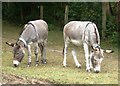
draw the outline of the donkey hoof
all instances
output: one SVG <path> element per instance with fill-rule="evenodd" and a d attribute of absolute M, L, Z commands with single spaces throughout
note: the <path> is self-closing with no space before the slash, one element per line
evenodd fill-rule
<path fill-rule="evenodd" d="M 80 68 L 81 70 L 81 66 L 76 66 L 76 68 Z"/>
<path fill-rule="evenodd" d="M 86 69 L 87 73 L 88 72 L 92 71 L 90 69 Z"/>
<path fill-rule="evenodd" d="M 63 65 L 64 69 L 65 68 L 68 67 Z"/>
<path fill-rule="evenodd" d="M 47 64 L 46 60 L 45 62 L 44 60 L 43 64 Z"/>
<path fill-rule="evenodd" d="M 67 65 L 63 65 L 64 69 L 65 68 L 69 65 L 65 64 Z"/>
<path fill-rule="evenodd" d="M 43 64 L 47 64 L 47 61 L 45 60 L 41 60 L 42 65 Z"/>
<path fill-rule="evenodd" d="M 38 64 L 35 65 L 36 67 L 40 65 Z"/>
<path fill-rule="evenodd" d="M 39 66 L 39 61 L 36 61 L 35 66 Z"/>
<path fill-rule="evenodd" d="M 80 68 L 81 70 L 81 65 L 80 64 L 75 66 L 77 67 L 75 68 Z"/>
<path fill-rule="evenodd" d="M 30 67 L 30 65 L 27 65 L 27 67 Z"/>
<path fill-rule="evenodd" d="M 27 67 L 30 67 L 31 66 L 31 62 L 28 62 Z"/>

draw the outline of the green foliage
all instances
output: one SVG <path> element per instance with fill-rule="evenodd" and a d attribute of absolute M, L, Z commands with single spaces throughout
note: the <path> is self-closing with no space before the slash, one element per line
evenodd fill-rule
<path fill-rule="evenodd" d="M 12 9 L 16 7 L 16 3 L 4 3 L 3 6 L 3 19 L 4 19 L 15 22 L 19 20 L 18 17 L 19 13 L 19 9 Z M 8 7 L 8 5 L 9 5 L 9 6 Z"/>
<path fill-rule="evenodd" d="M 111 39 L 111 41 L 116 42 L 118 41 L 118 34 L 117 30 L 118 30 L 115 20 L 115 16 L 107 16 L 106 29 L 106 33 L 105 31 L 106 35 L 106 38 Z"/>
<path fill-rule="evenodd" d="M 49 28 L 48 27 L 49 31 L 59 31 L 60 29 L 60 28 L 52 24 L 48 24 Z"/>
<path fill-rule="evenodd" d="M 36 19 L 39 18 L 38 15 L 38 9 L 36 9 L 37 7 L 34 3 L 26 2 L 28 3 L 24 2 L 19 2 L 21 3 L 15 2 L 11 2 L 5 3 L 4 1 L 3 6 L 3 16 L 2 16 L 4 20 L 11 21 L 9 22 L 19 23 L 17 24 L 21 23 L 25 23 L 29 21 L 30 20 Z M 21 13 L 22 11 L 23 20 L 22 22 L 21 18 Z"/>
<path fill-rule="evenodd" d="M 75 20 L 84 21 L 91 21 L 95 23 L 97 25 L 100 35 L 102 34 L 102 3 L 98 2 L 68 2 L 64 3 L 60 2 L 51 3 L 47 2 L 42 3 L 38 2 L 20 2 L 21 3 L 15 2 L 9 2 L 5 3 L 4 1 L 3 6 L 3 19 L 8 21 L 20 24 L 22 24 L 26 23 L 31 20 L 39 19 L 40 17 L 40 8 L 39 8 L 41 4 L 42 4 L 44 8 L 43 13 L 43 18 L 50 26 L 49 30 L 55 30 L 54 27 L 58 27 L 62 32 L 64 25 L 64 17 L 65 5 L 68 4 L 69 6 L 69 13 L 68 17 L 69 21 Z M 117 32 L 115 20 L 115 16 L 111 15 L 107 16 L 107 22 L 106 38 L 112 38 L 114 42 L 115 41 L 116 41 Z M 111 3 L 111 6 L 113 14 L 115 14 L 115 3 Z M 23 15 L 23 20 L 22 18 Z M 56 30 L 58 30 L 57 28 Z"/>
<path fill-rule="evenodd" d="M 73 20 L 86 21 L 91 21 L 97 24 L 98 29 L 99 29 L 101 35 L 101 28 L 102 30 L 101 26 L 102 28 L 101 24 L 102 14 L 101 3 L 95 2 L 94 3 L 90 2 L 86 2 L 82 3 L 84 2 L 81 2 L 77 3 L 70 3 L 70 10 L 69 17 L 69 21 Z"/>

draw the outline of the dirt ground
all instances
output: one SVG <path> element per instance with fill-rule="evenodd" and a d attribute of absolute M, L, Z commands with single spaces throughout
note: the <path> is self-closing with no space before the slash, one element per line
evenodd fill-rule
<path fill-rule="evenodd" d="M 41 84 L 42 86 L 46 86 L 44 85 L 49 84 L 49 86 L 52 86 L 50 85 L 53 84 L 48 81 L 37 79 L 28 79 L 26 76 L 26 78 L 18 76 L 14 76 L 16 75 L 2 73 L 2 84 Z"/>

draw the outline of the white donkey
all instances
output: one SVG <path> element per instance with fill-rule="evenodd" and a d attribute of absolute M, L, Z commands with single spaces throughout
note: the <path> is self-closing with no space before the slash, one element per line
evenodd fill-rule
<path fill-rule="evenodd" d="M 66 61 L 67 48 L 70 42 L 77 46 L 81 45 L 82 43 L 83 45 L 85 54 L 86 64 L 86 69 L 89 73 L 90 71 L 90 70 L 94 68 L 94 72 L 98 73 L 99 71 L 100 73 L 101 67 L 101 63 L 103 59 L 104 55 L 103 57 L 103 52 L 107 52 L 110 53 L 113 51 L 111 50 L 105 50 L 101 49 L 100 44 L 100 38 L 98 30 L 95 24 L 91 22 L 87 21 L 72 21 L 68 23 L 64 26 L 63 34 L 64 36 L 64 45 L 63 52 L 64 56 L 63 65 L 65 67 L 67 66 Z M 72 53 L 76 66 L 81 68 L 81 65 L 78 61 L 76 56 L 76 52 L 74 48 L 73 47 Z"/>
<path fill-rule="evenodd" d="M 24 27 L 24 30 L 22 31 L 18 40 L 16 43 L 17 44 L 11 43 L 6 42 L 7 45 L 8 43 L 8 45 L 13 47 L 13 63 L 15 67 L 19 66 L 19 65 L 22 60 L 24 56 L 24 49 L 25 47 L 28 51 L 28 66 L 32 65 L 31 64 L 31 53 L 30 44 L 33 43 L 35 44 L 35 51 L 34 49 L 36 60 L 36 67 L 38 64 L 38 60 L 39 62 L 38 57 L 38 47 L 40 48 L 41 54 L 42 60 L 41 58 L 42 63 L 46 63 L 46 46 L 48 35 L 48 26 L 46 22 L 42 20 L 33 20 L 35 21 L 31 21 L 27 23 Z"/>

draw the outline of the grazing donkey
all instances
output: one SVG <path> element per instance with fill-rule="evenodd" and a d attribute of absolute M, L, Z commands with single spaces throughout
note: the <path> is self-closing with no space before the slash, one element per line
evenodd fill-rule
<path fill-rule="evenodd" d="M 91 69 L 94 68 L 94 72 L 98 73 L 99 71 L 100 73 L 101 63 L 102 62 L 104 55 L 103 57 L 103 52 L 107 52 L 110 53 L 113 51 L 111 50 L 105 50 L 101 49 L 100 44 L 100 38 L 98 30 L 95 24 L 91 22 L 87 21 L 72 21 L 68 23 L 64 26 L 63 34 L 64 36 L 64 45 L 63 52 L 64 56 L 63 65 L 65 68 L 67 64 L 66 65 L 66 60 L 67 48 L 70 42 L 77 46 L 81 45 L 82 43 L 83 45 L 85 54 L 86 64 L 86 69 L 89 73 Z M 74 48 L 73 47 L 72 53 L 75 63 L 77 67 L 81 68 L 81 64 L 78 61 L 76 56 L 76 52 Z"/>
<path fill-rule="evenodd" d="M 24 29 L 20 35 L 20 36 L 16 44 L 12 43 L 5 42 L 7 43 L 5 44 L 9 44 L 8 45 L 13 47 L 13 58 L 14 56 L 13 63 L 16 68 L 20 63 L 22 60 L 24 56 L 24 49 L 25 47 L 28 51 L 28 66 L 30 66 L 31 62 L 31 53 L 30 44 L 33 43 L 35 44 L 35 51 L 34 49 L 36 60 L 36 67 L 38 64 L 38 47 L 39 47 L 41 51 L 41 55 L 42 59 L 41 58 L 42 63 L 46 63 L 46 46 L 48 34 L 48 26 L 46 22 L 42 20 L 34 20 L 36 21 L 31 21 L 27 23 L 24 27 Z"/>

